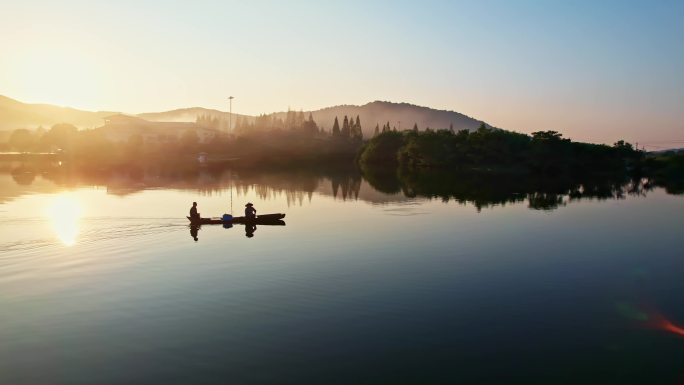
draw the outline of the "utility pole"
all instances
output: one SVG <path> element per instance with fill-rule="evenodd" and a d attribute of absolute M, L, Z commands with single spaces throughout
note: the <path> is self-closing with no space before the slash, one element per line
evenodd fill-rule
<path fill-rule="evenodd" d="M 232 133 L 232 101 L 234 98 L 235 97 L 231 96 L 227 99 L 229 99 L 229 133 Z"/>

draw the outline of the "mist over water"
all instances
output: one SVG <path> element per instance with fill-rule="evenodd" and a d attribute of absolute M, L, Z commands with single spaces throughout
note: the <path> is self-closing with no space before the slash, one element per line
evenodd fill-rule
<path fill-rule="evenodd" d="M 646 180 L 536 180 L 466 175 L 416 178 L 411 175 L 362 175 L 349 169 L 323 173 L 310 171 L 205 170 L 200 172 L 166 173 L 151 169 L 91 175 L 52 170 L 37 172 L 25 169 L 0 173 L 0 355 L 0 384 L 234 383 L 391 383 L 400 384 L 481 383 L 535 383 L 676 384 L 682 375 L 680 359 L 684 346 L 679 327 L 684 324 L 684 309 L 677 293 L 684 291 L 680 278 L 684 198 Z M 285 212 L 285 226 L 258 226 L 249 238 L 244 227 L 201 226 L 194 235 L 185 218 L 192 202 L 197 200 L 202 216 L 241 215 L 246 202 L 254 202 L 259 214 Z"/>

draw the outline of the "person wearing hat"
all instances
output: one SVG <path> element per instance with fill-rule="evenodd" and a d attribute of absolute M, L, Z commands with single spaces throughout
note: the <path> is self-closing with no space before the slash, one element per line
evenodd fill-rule
<path fill-rule="evenodd" d="M 248 218 L 256 218 L 256 212 L 258 212 L 254 208 L 252 203 L 248 203 L 246 204 L 245 213 L 245 217 Z"/>

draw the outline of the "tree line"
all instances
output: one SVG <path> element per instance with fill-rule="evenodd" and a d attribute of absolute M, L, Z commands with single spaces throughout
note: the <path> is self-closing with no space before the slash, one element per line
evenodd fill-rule
<path fill-rule="evenodd" d="M 363 136 L 361 124 L 359 115 L 357 115 L 355 121 L 353 118 L 349 118 L 345 115 L 343 119 L 342 127 L 341 128 L 337 116 L 335 117 L 331 133 L 333 137 L 336 137 L 350 139 L 360 142 L 363 140 Z"/>
<path fill-rule="evenodd" d="M 17 129 L 10 134 L 5 144 L 0 144 L 0 150 L 26 152 L 59 152 L 73 162 L 96 166 L 142 162 L 161 163 L 185 162 L 196 163 L 198 152 L 207 152 L 211 158 L 234 159 L 241 165 L 261 166 L 265 165 L 353 163 L 356 161 L 365 170 L 393 172 L 398 168 L 422 172 L 426 169 L 461 170 L 488 170 L 550 174 L 640 172 L 666 180 L 684 179 L 684 155 L 675 153 L 652 155 L 637 150 L 629 143 L 618 141 L 611 146 L 570 141 L 555 131 L 539 131 L 529 135 L 491 128 L 483 124 L 475 131 L 446 129 L 418 131 L 417 126 L 407 131 L 398 131 L 387 122 L 381 127 L 376 124 L 374 137 L 364 141 L 360 117 L 343 116 L 341 120 L 336 116 L 330 132 L 319 126 L 310 112 L 307 117 L 302 111 L 289 111 L 283 118 L 274 114 L 259 116 L 251 120 L 243 119 L 237 121 L 234 134 L 221 133 L 208 140 L 199 140 L 197 129 L 189 129 L 181 134 L 164 135 L 164 140 L 148 142 L 140 135 L 132 135 L 124 142 L 111 142 L 101 129 L 79 130 L 71 124 L 57 124 L 50 128 L 33 130 Z M 211 117 L 201 116 L 197 118 L 198 127 L 218 120 Z M 672 189 L 681 189 L 679 181 Z"/>
<path fill-rule="evenodd" d="M 254 118 L 238 115 L 231 121 L 229 117 L 206 114 L 201 114 L 196 117 L 196 124 L 202 127 L 215 129 L 221 131 L 228 132 L 232 127 L 232 133 L 239 134 L 257 130 L 261 131 L 268 130 L 286 130 L 306 132 L 312 134 L 323 133 L 314 120 L 311 112 L 306 118 L 303 111 L 296 112 L 288 109 L 284 120 L 275 113 L 271 114 L 262 114 Z"/>
<path fill-rule="evenodd" d="M 57 153 L 72 162 L 94 167 L 141 162 L 197 162 L 197 154 L 204 151 L 214 158 L 225 159 L 239 159 L 240 163 L 256 166 L 260 164 L 285 164 L 313 162 L 344 162 L 353 164 L 362 140 L 360 117 L 352 120 L 345 116 L 343 128 L 335 132 L 321 129 L 310 112 L 306 118 L 303 112 L 288 111 L 284 119 L 274 114 L 259 116 L 252 120 L 241 118 L 236 121 L 233 133 L 218 130 L 224 123 L 221 118 L 202 114 L 196 118 L 196 125 L 181 132 L 177 131 L 148 133 L 142 128 L 122 141 L 111 141 L 110 134 L 119 127 L 80 130 L 71 124 L 58 124 L 48 129 L 31 130 L 18 129 L 9 134 L 6 143 L 0 143 L 0 151 L 37 152 Z M 217 128 L 216 134 L 208 137 L 205 131 L 201 136 L 198 128 Z"/>
<path fill-rule="evenodd" d="M 67 147 L 73 140 L 79 131 L 78 128 L 70 124 L 63 123 L 54 125 L 48 130 L 42 127 L 42 126 L 34 130 L 24 129 L 16 129 L 12 131 L 3 147 L 5 151 L 13 150 L 19 152 L 48 152 Z"/>
<path fill-rule="evenodd" d="M 622 140 L 612 146 L 573 142 L 555 131 L 541 131 L 528 135 L 488 127 L 483 123 L 476 131 L 463 130 L 456 132 L 447 129 L 418 131 L 414 130 L 400 132 L 385 130 L 367 142 L 361 150 L 359 160 L 362 166 L 391 168 L 400 167 L 417 169 L 425 168 L 476 169 L 518 170 L 543 173 L 616 171 L 639 167 L 644 154 Z"/>

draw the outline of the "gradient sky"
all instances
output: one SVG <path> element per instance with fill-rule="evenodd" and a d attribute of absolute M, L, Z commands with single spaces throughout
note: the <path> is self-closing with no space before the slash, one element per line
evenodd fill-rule
<path fill-rule="evenodd" d="M 619 138 L 656 144 L 661 141 L 684 141 L 684 1 L 482 1 L 460 2 L 347 1 L 330 4 L 318 1 L 275 2 L 251 1 L 0 1 L 0 94 L 28 102 L 43 102 L 91 110 L 113 110 L 133 113 L 196 106 L 227 110 L 227 96 L 234 95 L 233 112 L 252 114 L 292 109 L 312 109 L 341 104 L 363 104 L 377 99 L 404 102 L 458 111 L 500 127 L 525 132 L 554 129 L 573 139 L 611 143 Z"/>

